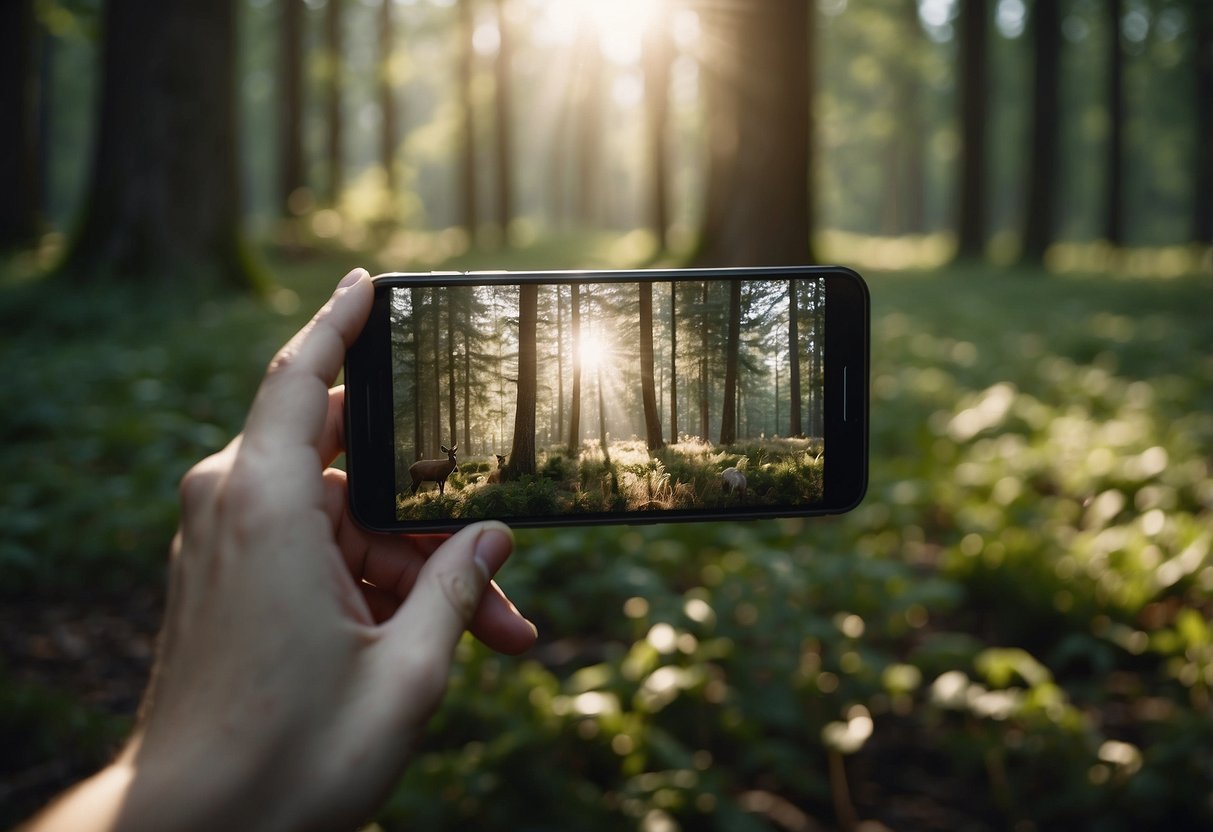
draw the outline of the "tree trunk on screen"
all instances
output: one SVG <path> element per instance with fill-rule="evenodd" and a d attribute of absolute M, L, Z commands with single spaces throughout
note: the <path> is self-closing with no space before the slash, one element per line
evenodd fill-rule
<path fill-rule="evenodd" d="M 700 243 L 694 262 L 698 265 L 775 265 L 804 263 L 812 259 L 809 235 L 812 227 L 810 188 L 812 25 L 816 5 L 799 0 L 765 0 L 761 3 L 721 3 L 702 8 L 705 35 L 727 47 L 712 53 L 718 56 L 703 68 L 708 95 L 707 128 L 709 163 L 705 210 Z"/>
<path fill-rule="evenodd" d="M 396 212 L 395 198 L 399 187 L 395 161 L 396 157 L 398 136 L 398 115 L 395 96 L 395 80 L 392 63 L 392 57 L 395 37 L 392 0 L 381 0 L 378 19 L 378 93 L 380 112 L 380 163 L 384 170 L 386 191 L 390 201 L 389 213 L 394 219 Z"/>
<path fill-rule="evenodd" d="M 720 445 L 733 445 L 737 440 L 737 403 L 738 369 L 740 346 L 741 290 L 741 280 L 732 279 L 729 286 L 729 305 L 727 331 L 725 376 L 723 396 L 723 405 L 720 438 Z"/>
<path fill-rule="evenodd" d="M 1193 185 L 1191 242 L 1213 246 L 1213 6 L 1205 0 L 1192 0 L 1191 15 L 1195 50 L 1196 132 L 1196 144 Z"/>
<path fill-rule="evenodd" d="M 39 100 L 39 77 L 36 45 L 39 39 L 33 0 L 8 0 L 0 5 L 0 124 L 5 125 L 0 131 L 0 210 L 0 250 L 29 246 L 35 242 L 41 225 L 40 217 Z"/>
<path fill-rule="evenodd" d="M 1021 259 L 1024 263 L 1043 264 L 1045 254 L 1055 236 L 1057 198 L 1060 125 L 1060 103 L 1059 94 L 1061 45 L 1060 0 L 1038 0 L 1031 8 L 1029 23 L 1033 52 L 1032 115 L 1023 240 Z"/>
<path fill-rule="evenodd" d="M 448 419 L 450 443 L 455 446 L 458 437 L 457 428 L 458 423 L 456 409 L 457 398 L 456 379 L 455 294 L 452 290 L 448 289 L 444 293 L 446 297 L 447 328 L 446 335 L 446 347 L 448 398 Z"/>
<path fill-rule="evenodd" d="M 653 322 L 653 283 L 643 280 L 639 285 L 640 370 L 642 400 L 646 430 L 646 444 L 650 453 L 664 447 L 660 414 L 658 410 L 655 386 Z"/>
<path fill-rule="evenodd" d="M 958 38 L 957 74 L 959 87 L 960 148 L 957 211 L 957 258 L 962 259 L 982 259 L 985 253 L 986 215 L 986 125 L 988 118 L 988 66 L 989 10 L 988 0 L 960 0 L 957 24 Z"/>
<path fill-rule="evenodd" d="M 596 372 L 596 382 L 598 397 L 598 410 L 600 443 L 605 463 L 610 464 L 609 444 L 605 418 L 605 402 L 603 385 L 602 380 L 602 370 L 601 363 L 597 363 L 595 368 Z"/>
<path fill-rule="evenodd" d="M 473 43 L 474 29 L 474 18 L 471 0 L 458 0 L 457 6 L 459 22 L 459 53 L 457 79 L 462 118 L 460 133 L 461 149 L 461 159 L 459 173 L 459 203 L 461 214 L 461 223 L 466 230 L 470 242 L 475 243 L 479 227 L 476 136 L 473 93 L 475 51 Z"/>
<path fill-rule="evenodd" d="M 1107 71 L 1106 103 L 1108 122 L 1108 139 L 1105 162 L 1105 179 L 1106 187 L 1104 204 L 1103 235 L 1106 242 L 1119 247 L 1124 243 L 1123 226 L 1123 140 L 1125 116 L 1125 108 L 1123 82 L 1123 51 L 1121 39 L 1121 21 L 1123 10 L 1123 0 L 1106 0 L 1107 54 Z"/>
<path fill-rule="evenodd" d="M 295 216 L 303 212 L 304 206 L 296 195 L 306 187 L 306 179 L 303 146 L 303 20 L 305 9 L 304 0 L 281 0 L 282 15 L 280 32 L 279 65 L 279 208 L 285 218 Z"/>
<path fill-rule="evenodd" d="M 409 289 L 413 323 L 412 343 L 413 359 L 413 399 L 414 453 L 416 461 L 424 458 L 424 436 L 422 403 L 423 399 L 422 388 L 421 331 L 423 317 L 421 307 L 421 290 L 414 288 Z"/>
<path fill-rule="evenodd" d="M 659 250 L 666 250 L 669 222 L 668 173 L 667 150 L 669 114 L 669 92 L 673 47 L 666 17 L 659 14 L 651 20 L 644 42 L 644 68 L 648 173 L 648 221 Z"/>
<path fill-rule="evenodd" d="M 564 411 L 564 358 L 565 354 L 564 345 L 563 318 L 563 295 L 562 288 L 558 283 L 555 287 L 556 293 L 556 307 L 557 311 L 556 320 L 557 326 L 556 349 L 557 371 L 557 409 L 555 442 L 559 445 L 563 440 L 565 420 Z"/>
<path fill-rule="evenodd" d="M 326 163 L 328 178 L 327 202 L 331 205 L 338 205 L 344 183 L 343 166 L 344 143 L 342 109 L 342 93 L 344 81 L 344 51 L 342 34 L 343 0 L 327 0 L 325 33 L 327 66 L 326 115 Z"/>
<path fill-rule="evenodd" d="M 576 457 L 581 444 L 580 433 L 581 390 L 582 374 L 582 353 L 579 286 L 576 282 L 571 287 L 571 318 L 572 352 L 573 357 L 568 446 L 570 455 Z"/>
<path fill-rule="evenodd" d="M 496 6 L 499 36 L 499 46 L 495 63 L 496 82 L 495 87 L 497 207 L 497 221 L 500 227 L 502 244 L 510 245 L 510 230 L 514 214 L 512 103 L 512 36 L 506 11 L 506 0 L 497 0 Z"/>
<path fill-rule="evenodd" d="M 535 473 L 536 466 L 535 434 L 536 430 L 537 370 L 537 350 L 536 346 L 537 326 L 538 285 L 522 285 L 519 290 L 518 357 L 517 402 L 513 438 L 508 467 L 512 477 Z"/>
<path fill-rule="evenodd" d="M 463 365 L 463 434 L 462 447 L 466 449 L 464 453 L 471 453 L 473 449 L 470 430 L 470 422 L 471 404 L 470 400 L 471 380 L 471 346 L 465 333 L 464 340 Z"/>
<path fill-rule="evenodd" d="M 790 280 L 788 289 L 789 317 L 788 333 L 790 418 L 789 423 L 789 436 L 796 437 L 804 435 L 801 409 L 800 346 L 799 327 L 799 300 L 797 296 L 797 280 Z"/>
<path fill-rule="evenodd" d="M 677 353 L 677 281 L 670 281 L 670 357 L 669 361 L 670 393 L 670 429 L 671 443 L 679 442 L 678 415 Z"/>
<path fill-rule="evenodd" d="M 430 327 L 431 388 L 430 397 L 432 409 L 432 452 L 437 456 L 442 445 L 447 444 L 442 437 L 441 398 L 441 311 L 438 287 L 429 289 L 430 298 L 428 320 Z"/>
<path fill-rule="evenodd" d="M 710 426 L 709 357 L 709 315 L 708 311 L 709 291 L 709 282 L 705 280 L 702 284 L 700 327 L 699 393 L 700 437 L 705 442 L 709 441 Z"/>
<path fill-rule="evenodd" d="M 260 276 L 246 249 L 240 230 L 241 203 L 237 160 L 236 95 L 236 8 L 234 0 L 113 0 L 104 6 L 98 118 L 92 164 L 79 231 L 60 270 L 78 280 L 113 278 L 178 286 L 187 279 L 244 288 L 257 284 Z"/>

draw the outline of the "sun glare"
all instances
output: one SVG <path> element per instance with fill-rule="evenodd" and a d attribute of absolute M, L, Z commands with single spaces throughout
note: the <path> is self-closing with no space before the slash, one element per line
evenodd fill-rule
<path fill-rule="evenodd" d="M 610 356 L 610 346 L 608 341 L 598 333 L 592 332 L 582 335 L 581 354 L 581 364 L 583 373 L 590 373 L 607 364 Z"/>
<path fill-rule="evenodd" d="M 663 0 L 547 0 L 540 5 L 544 16 L 540 25 L 542 32 L 552 40 L 568 44 L 572 44 L 587 27 L 596 34 L 603 52 L 619 65 L 639 62 L 643 38 L 656 16 L 665 12 Z"/>

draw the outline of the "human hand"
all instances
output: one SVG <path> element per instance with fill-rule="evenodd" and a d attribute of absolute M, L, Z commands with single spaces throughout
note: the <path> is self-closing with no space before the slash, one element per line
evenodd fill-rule
<path fill-rule="evenodd" d="M 535 641 L 535 630 L 490 579 L 513 550 L 509 529 L 500 523 L 479 523 L 452 535 L 401 537 L 368 533 L 354 524 L 347 513 L 345 474 L 327 467 L 343 449 L 342 388 L 329 389 L 370 311 L 374 292 L 368 273 L 358 269 L 346 276 L 329 302 L 273 359 L 242 431 L 226 448 L 195 466 L 181 483 L 182 518 L 173 547 L 166 618 L 159 653 L 136 733 L 117 763 L 78 789 L 75 798 L 92 797 L 92 810 L 70 815 L 71 793 L 34 828 L 334 829 L 352 827 L 370 815 L 400 775 L 416 740 L 444 693 L 455 646 L 466 628 L 489 646 L 507 653 L 522 652 Z M 94 825 L 108 815 L 112 825 Z"/>

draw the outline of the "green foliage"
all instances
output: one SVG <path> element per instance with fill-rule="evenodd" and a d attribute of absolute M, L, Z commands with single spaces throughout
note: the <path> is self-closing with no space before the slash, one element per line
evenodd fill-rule
<path fill-rule="evenodd" d="M 1213 476 L 1213 332 L 1205 322 L 1209 280 L 1043 279 L 1031 273 L 873 274 L 872 476 L 869 497 L 855 513 L 835 519 L 524 531 L 500 582 L 540 629 L 543 641 L 529 656 L 505 659 L 465 639 L 447 698 L 409 771 L 378 820 L 384 828 L 577 829 L 771 829 L 798 812 L 831 826 L 840 799 L 895 829 L 921 822 L 947 828 L 1207 828 L 1210 822 L 1213 660 Z M 244 299 L 196 305 L 91 292 L 53 297 L 35 285 L 3 291 L 4 358 L 3 457 L 10 475 L 0 486 L 0 569 L 6 593 L 157 581 L 175 515 L 175 483 L 187 466 L 237 431 L 262 366 L 294 322 Z M 479 484 L 492 467 L 470 459 L 451 475 L 442 501 L 430 485 L 422 504 L 438 513 L 460 502 L 484 513 L 543 511 L 575 490 L 575 510 L 596 511 L 619 500 L 661 499 L 679 483 L 698 498 L 719 493 L 718 471 L 730 464 L 745 471 L 752 490 L 804 486 L 775 447 L 755 442 L 730 448 L 598 456 L 541 455 L 539 474 L 502 486 Z M 316 262 L 288 273 L 305 310 L 320 300 L 338 268 Z M 34 719 L 21 742 L 55 745 L 55 719 Z M 11 704 L 23 689 L 7 677 L 0 684 L 5 713 L 30 713 Z"/>

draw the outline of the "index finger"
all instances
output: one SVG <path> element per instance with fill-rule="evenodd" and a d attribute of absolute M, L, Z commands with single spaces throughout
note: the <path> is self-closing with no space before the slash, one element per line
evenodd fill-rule
<path fill-rule="evenodd" d="M 359 267 L 344 277 L 327 303 L 273 358 L 259 387 L 243 431 L 245 441 L 255 447 L 301 445 L 318 446 L 321 441 L 328 409 L 328 391 L 341 368 L 346 351 L 361 331 L 370 313 L 374 295 L 373 286 L 367 271 Z"/>

